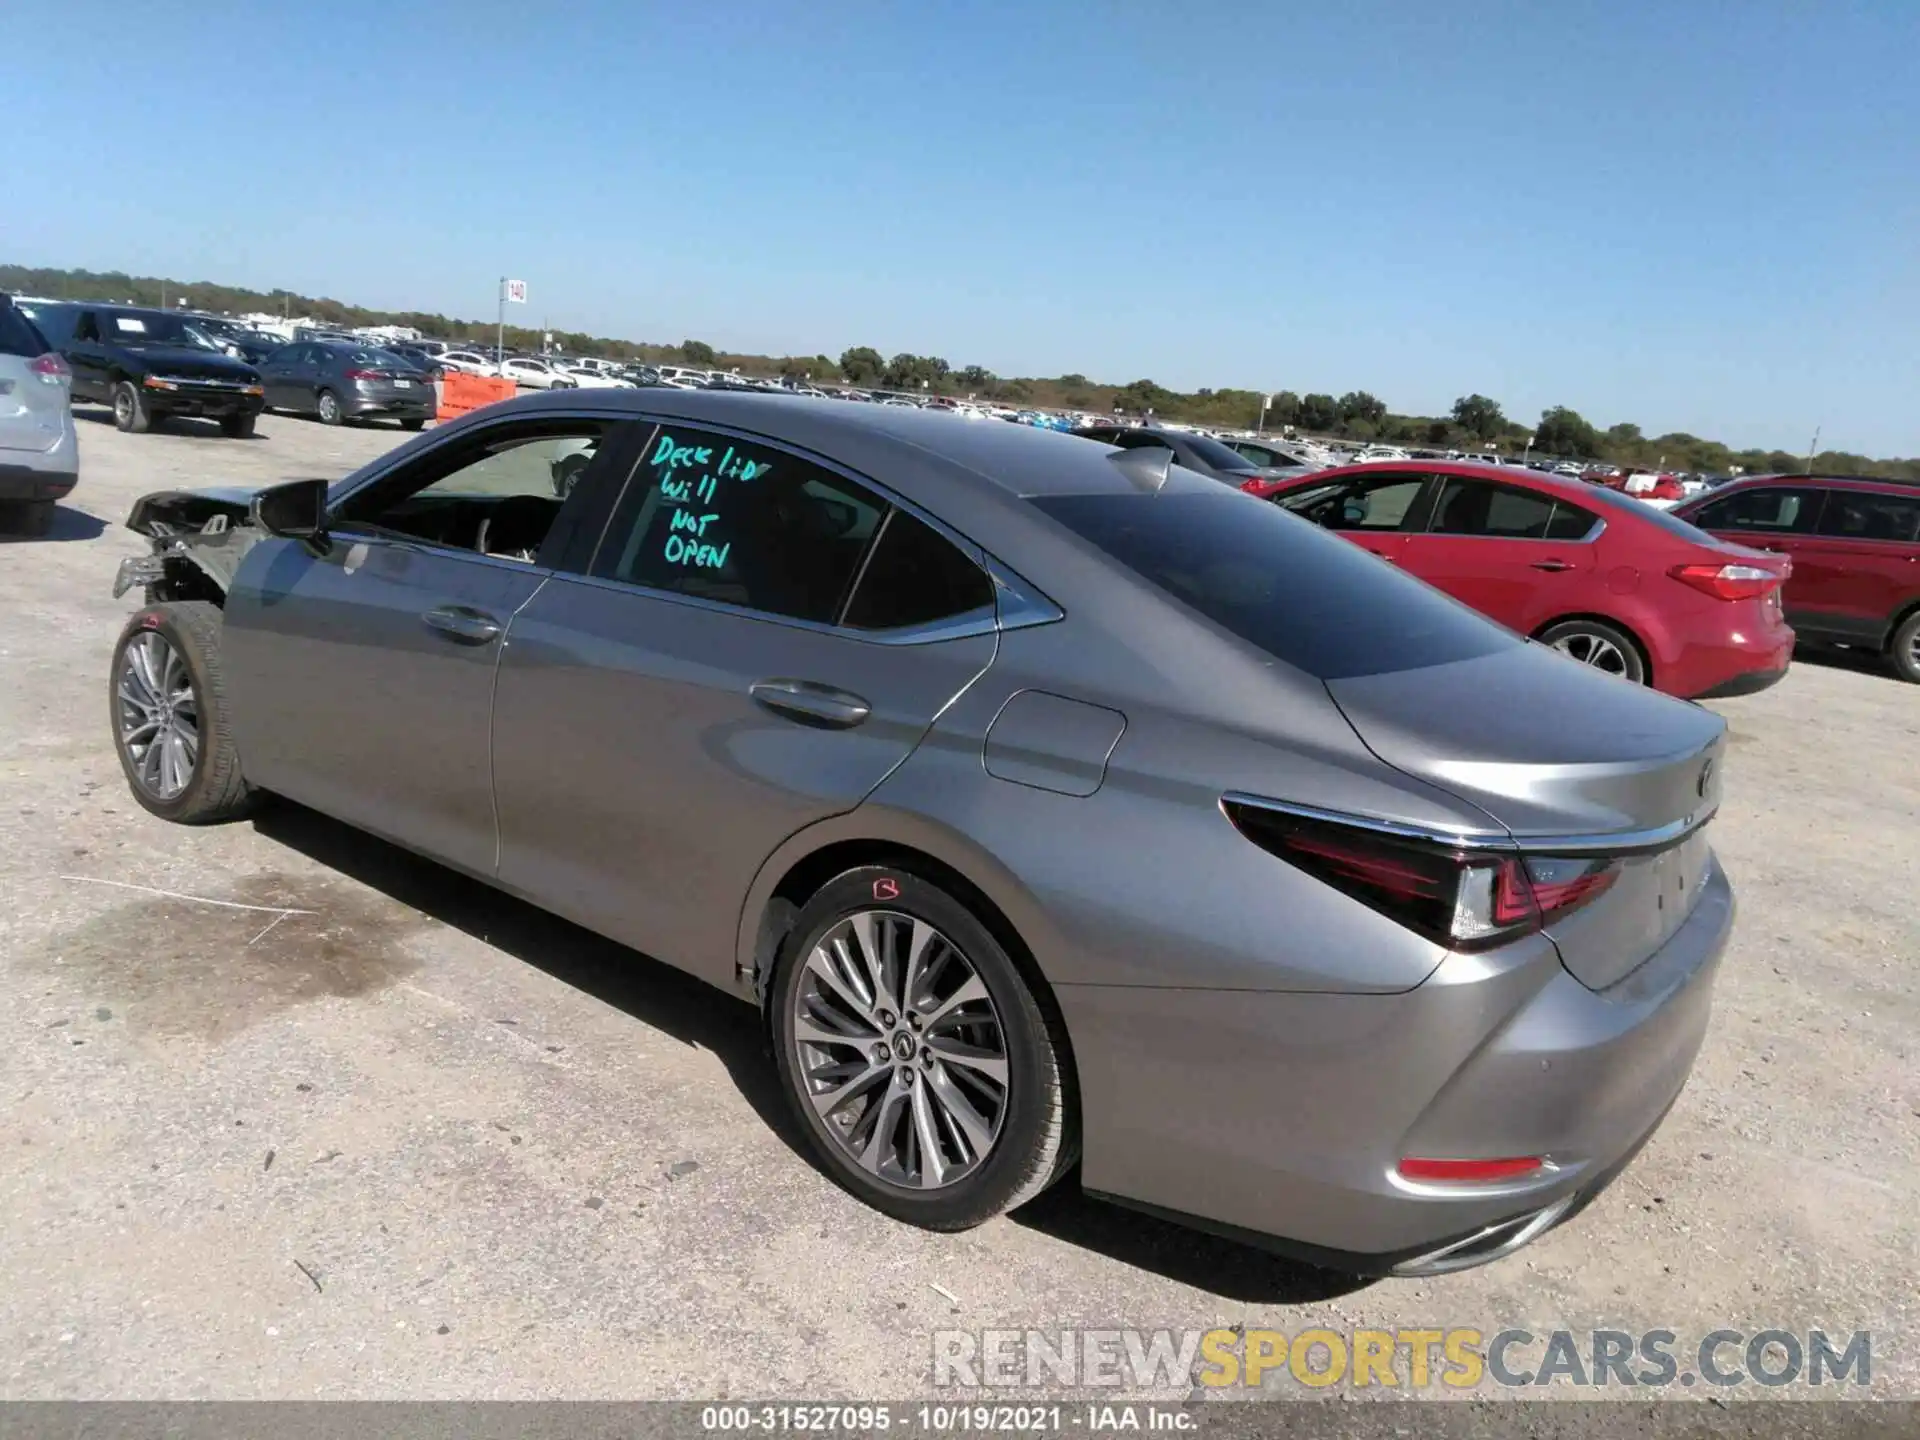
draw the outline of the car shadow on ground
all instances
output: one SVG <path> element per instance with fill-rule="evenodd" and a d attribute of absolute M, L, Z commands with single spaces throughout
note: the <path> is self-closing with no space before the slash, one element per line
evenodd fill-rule
<path fill-rule="evenodd" d="M 152 420 L 150 433 L 163 435 L 170 434 L 198 438 L 217 439 L 234 443 L 264 441 L 267 437 L 258 433 L 244 437 L 227 437 L 216 421 L 194 417 L 168 416 Z M 89 407 L 75 406 L 72 411 L 75 420 L 110 426 L 115 422 L 111 407 Z"/>
<path fill-rule="evenodd" d="M 35 535 L 13 533 L 7 529 L 7 517 L 0 513 L 0 544 L 21 543 L 37 543 L 92 540 L 98 537 L 109 527 L 107 522 L 85 512 L 57 504 L 47 529 L 42 533 Z"/>
<path fill-rule="evenodd" d="M 453 928 L 467 933 L 678 1040 L 715 1054 L 760 1120 L 817 1172 L 820 1168 L 787 1109 L 762 1023 L 753 1008 L 676 969 L 486 885 L 291 802 L 274 800 L 253 818 L 258 833 Z M 1225 1298 L 1247 1303 L 1306 1303 L 1348 1293 L 1370 1282 L 1362 1278 L 1327 1272 L 1088 1197 L 1080 1190 L 1077 1172 L 1009 1217 L 1014 1222 L 1119 1262 Z"/>
<path fill-rule="evenodd" d="M 1794 664 L 1804 663 L 1880 677 L 1892 684 L 1901 683 L 1885 656 L 1877 651 L 1859 648 L 1850 648 L 1801 642 L 1795 645 Z"/>

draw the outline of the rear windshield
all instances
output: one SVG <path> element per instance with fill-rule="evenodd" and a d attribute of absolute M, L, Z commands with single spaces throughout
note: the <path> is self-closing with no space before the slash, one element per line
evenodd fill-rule
<path fill-rule="evenodd" d="M 1325 680 L 1409 670 L 1475 658 L 1524 643 L 1520 638 L 1348 542 L 1270 504 L 1225 491 L 1215 494 L 1109 494 L 1043 497 L 1031 503 L 1207 620 L 1298 669 Z"/>
<path fill-rule="evenodd" d="M 1197 435 L 1186 435 L 1185 440 L 1205 463 L 1220 469 L 1243 470 L 1254 468 L 1256 463 L 1225 445 L 1209 437 Z"/>
<path fill-rule="evenodd" d="M 1685 520 L 1659 507 L 1635 498 L 1631 495 L 1602 486 L 1592 486 L 1582 497 L 1583 501 L 1591 498 L 1604 510 L 1625 511 L 1651 523 L 1677 538 L 1696 544 L 1712 546 L 1718 543 L 1712 536 Z"/>
<path fill-rule="evenodd" d="M 33 324 L 11 305 L 0 305 L 0 354 L 31 358 L 47 352 L 50 348 Z"/>

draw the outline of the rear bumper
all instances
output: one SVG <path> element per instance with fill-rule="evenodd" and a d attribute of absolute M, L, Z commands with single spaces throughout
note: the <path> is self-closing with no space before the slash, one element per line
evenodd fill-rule
<path fill-rule="evenodd" d="M 381 416 L 400 418 L 432 418 L 438 409 L 434 389 L 429 385 L 416 395 L 394 396 L 351 395 L 342 402 L 345 413 L 358 418 Z"/>
<path fill-rule="evenodd" d="M 1081 1083 L 1086 1188 L 1335 1268 L 1365 1273 L 1434 1273 L 1500 1258 L 1575 1212 L 1622 1170 L 1657 1127 L 1684 1085 L 1708 1024 L 1712 982 L 1735 912 L 1731 889 L 1716 863 L 1692 915 L 1655 955 L 1606 991 L 1590 991 L 1564 969 L 1551 943 L 1539 935 L 1479 956 L 1449 955 L 1426 984 L 1398 995 L 1229 992 L 1065 985 L 1056 987 L 1073 1044 Z M 1406 1154 L 1447 1158 L 1544 1155 L 1550 1168 L 1519 1183 L 1471 1187 L 1408 1183 L 1394 1168 Z"/>
<path fill-rule="evenodd" d="M 1786 676 L 1788 666 L 1783 665 L 1777 669 L 1749 671 L 1732 677 L 1693 697 L 1698 700 L 1732 698 L 1755 694 L 1770 688 Z"/>
<path fill-rule="evenodd" d="M 68 470 L 43 469 L 30 465 L 0 461 L 0 500 L 9 501 L 57 500 L 69 494 L 77 484 L 77 474 Z M 70 450 L 64 458 L 71 464 L 72 456 Z"/>
<path fill-rule="evenodd" d="M 1763 628 L 1757 625 L 1710 644 L 1689 644 L 1664 670 L 1656 660 L 1654 679 L 1658 688 L 1683 699 L 1693 700 L 1755 693 L 1781 680 L 1791 665 L 1795 640 L 1794 631 L 1778 619 Z"/>

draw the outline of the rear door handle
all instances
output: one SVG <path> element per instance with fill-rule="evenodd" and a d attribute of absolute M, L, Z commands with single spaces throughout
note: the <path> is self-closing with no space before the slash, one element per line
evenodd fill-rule
<path fill-rule="evenodd" d="M 859 725 L 871 714 L 871 707 L 864 698 L 846 691 L 809 681 L 778 678 L 753 683 L 749 692 L 755 702 L 768 710 L 799 723 L 819 728 L 848 729 Z"/>
<path fill-rule="evenodd" d="M 448 605 L 425 612 L 422 617 L 426 625 L 460 644 L 478 645 L 487 643 L 500 636 L 503 626 L 494 617 L 471 607 Z"/>
<path fill-rule="evenodd" d="M 1562 572 L 1574 568 L 1571 563 L 1555 559 L 1531 562 L 1531 568 L 1549 572 Z"/>

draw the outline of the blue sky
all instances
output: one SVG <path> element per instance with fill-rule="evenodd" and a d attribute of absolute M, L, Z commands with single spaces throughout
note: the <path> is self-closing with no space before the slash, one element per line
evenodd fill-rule
<path fill-rule="evenodd" d="M 530 282 L 526 319 L 614 335 L 761 351 L 913 350 L 1001 372 L 1378 394 L 1396 411 L 1433 413 L 1478 390 L 1523 420 L 1564 402 L 1594 420 L 1800 450 L 1818 424 L 1823 447 L 1920 456 L 1920 5 L 1683 0 L 1532 4 L 920 3 L 544 3 L 110 4 L 65 0 L 17 8 L 8 21 L 9 122 L 0 260 L 210 279 L 474 317 L 490 314 L 502 272 Z"/>

